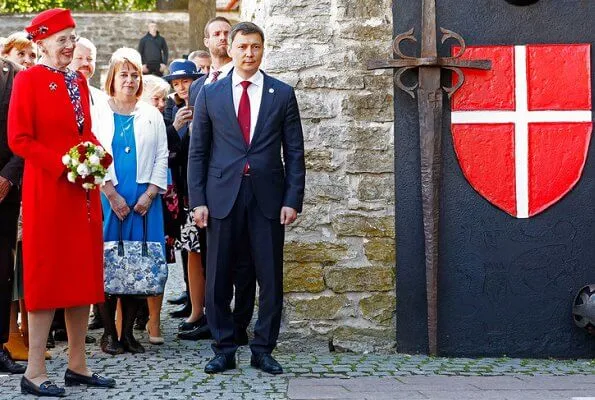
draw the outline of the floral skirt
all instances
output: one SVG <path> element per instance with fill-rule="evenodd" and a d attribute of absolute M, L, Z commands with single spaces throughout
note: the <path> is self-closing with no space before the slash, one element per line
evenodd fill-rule
<path fill-rule="evenodd" d="M 186 221 L 181 230 L 180 240 L 178 246 L 181 249 L 188 251 L 199 253 L 200 252 L 199 231 L 199 227 L 195 224 L 191 214 L 189 211 L 185 210 L 186 214 Z"/>

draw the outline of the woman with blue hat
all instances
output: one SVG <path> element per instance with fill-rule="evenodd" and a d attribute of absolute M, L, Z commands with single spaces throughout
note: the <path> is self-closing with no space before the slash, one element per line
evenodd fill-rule
<path fill-rule="evenodd" d="M 201 259 L 198 228 L 194 223 L 187 209 L 188 195 L 186 178 L 190 131 L 189 126 L 193 116 L 193 105 L 188 104 L 190 86 L 192 82 L 201 76 L 196 70 L 196 65 L 190 60 L 176 59 L 169 66 L 170 74 L 164 77 L 171 85 L 174 91 L 168 98 L 164 115 L 169 135 L 173 131 L 177 132 L 181 140 L 181 146 L 174 163 L 171 167 L 173 179 L 184 208 L 184 223 L 181 230 L 180 244 L 182 249 L 188 253 L 188 283 L 190 296 L 191 312 L 187 319 L 180 326 L 181 333 L 194 330 L 199 327 L 204 328 L 205 338 L 210 337 L 208 328 L 203 310 L 204 306 L 205 276 Z"/>

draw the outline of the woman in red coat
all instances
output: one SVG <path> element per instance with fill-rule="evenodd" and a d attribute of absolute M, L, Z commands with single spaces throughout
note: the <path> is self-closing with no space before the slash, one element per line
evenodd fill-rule
<path fill-rule="evenodd" d="M 101 204 L 98 189 L 86 191 L 79 185 L 68 182 L 62 159 L 69 149 L 84 141 L 98 142 L 92 134 L 87 82 L 81 74 L 66 69 L 72 60 L 76 39 L 74 31 L 75 23 L 68 9 L 52 9 L 43 12 L 34 18 L 26 29 L 38 46 L 42 55 L 39 64 L 18 75 L 14 82 L 9 112 L 8 127 L 9 145 L 14 153 L 25 159 L 22 202 L 23 214 L 23 252 L 25 301 L 29 314 L 29 363 L 21 382 L 21 392 L 49 396 L 63 396 L 65 391 L 48 380 L 44 357 L 46 341 L 55 309 L 64 307 L 68 336 L 69 358 L 65 378 L 66 386 L 81 383 L 94 386 L 113 387 L 116 381 L 90 373 L 85 356 L 85 338 L 90 304 L 103 302 L 103 253 Z"/>

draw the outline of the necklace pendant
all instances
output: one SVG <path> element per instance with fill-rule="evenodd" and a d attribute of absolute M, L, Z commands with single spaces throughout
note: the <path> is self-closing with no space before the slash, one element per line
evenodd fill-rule
<path fill-rule="evenodd" d="M 131 149 L 129 146 L 126 146 L 124 150 L 126 154 L 130 153 Z"/>

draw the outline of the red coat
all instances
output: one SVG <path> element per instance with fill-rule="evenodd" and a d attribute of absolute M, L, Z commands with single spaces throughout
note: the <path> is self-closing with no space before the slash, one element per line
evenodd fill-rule
<path fill-rule="evenodd" d="M 70 148 L 83 141 L 97 142 L 91 131 L 88 85 L 80 73 L 78 82 L 85 119 L 83 132 L 80 136 L 63 74 L 40 66 L 35 66 L 17 75 L 14 82 L 8 117 L 8 136 L 10 149 L 25 160 L 22 197 L 23 217 L 23 258 L 25 303 L 28 310 L 39 310 L 87 305 L 104 301 L 103 280 L 103 258 L 102 213 L 98 189 L 89 191 L 90 220 L 87 211 L 87 193 L 82 187 L 67 180 L 61 158 Z"/>

